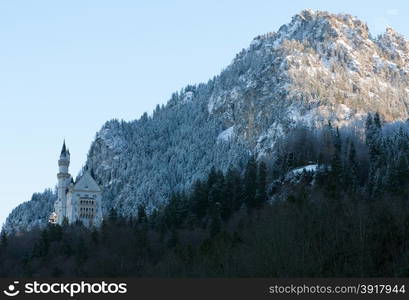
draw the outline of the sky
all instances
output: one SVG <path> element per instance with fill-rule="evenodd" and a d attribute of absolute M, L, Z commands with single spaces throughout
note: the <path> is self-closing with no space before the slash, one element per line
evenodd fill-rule
<path fill-rule="evenodd" d="M 205 82 L 226 67 L 240 50 L 247 47 L 255 36 L 277 30 L 282 25 L 290 22 L 292 16 L 306 8 L 354 15 L 367 23 L 374 37 L 385 31 L 385 26 L 390 26 L 405 36 L 409 38 L 409 1 L 348 1 L 263 1 L 259 0 L 245 1 L 158 1 L 117 1 L 86 0 L 54 1 L 54 0 L 0 1 L 0 227 L 12 209 L 22 202 L 30 200 L 32 193 L 55 187 L 58 157 L 64 137 L 71 152 L 71 173 L 74 177 L 85 162 L 88 150 L 96 133 L 106 121 L 114 118 L 128 120 L 139 118 L 145 112 L 151 112 L 157 104 L 166 103 L 172 93 L 189 84 Z"/>

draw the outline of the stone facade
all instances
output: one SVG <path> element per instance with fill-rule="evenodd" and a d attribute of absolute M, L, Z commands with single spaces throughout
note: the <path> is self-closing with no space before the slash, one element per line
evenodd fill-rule
<path fill-rule="evenodd" d="M 68 223 L 73 223 L 80 220 L 85 226 L 99 226 L 102 222 L 102 210 L 101 199 L 102 189 L 96 182 L 88 171 L 85 171 L 81 177 L 74 182 L 73 178 L 69 173 L 70 153 L 66 146 L 64 141 L 59 160 L 58 159 L 59 171 L 57 175 L 58 181 L 58 198 L 54 205 L 54 212 L 50 215 L 49 222 L 61 225 L 64 221 L 65 218 Z"/>

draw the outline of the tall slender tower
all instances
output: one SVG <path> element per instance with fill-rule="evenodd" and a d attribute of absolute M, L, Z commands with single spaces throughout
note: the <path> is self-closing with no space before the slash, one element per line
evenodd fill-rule
<path fill-rule="evenodd" d="M 59 206 L 57 212 L 57 223 L 62 224 L 63 220 L 67 215 L 67 190 L 70 183 L 71 175 L 69 174 L 70 154 L 69 150 L 66 148 L 65 139 L 64 141 L 59 160 L 58 159 L 59 173 L 57 174 L 58 182 L 58 202 Z"/>

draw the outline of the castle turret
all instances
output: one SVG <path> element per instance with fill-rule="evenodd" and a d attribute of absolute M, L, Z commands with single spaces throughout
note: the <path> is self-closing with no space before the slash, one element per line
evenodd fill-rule
<path fill-rule="evenodd" d="M 59 168 L 59 174 L 62 173 L 68 173 L 68 170 L 70 162 L 70 154 L 68 149 L 67 148 L 64 140 L 62 148 L 58 162 Z"/>
<path fill-rule="evenodd" d="M 67 201 L 67 190 L 70 183 L 71 177 L 69 173 L 70 155 L 69 151 L 67 148 L 64 140 L 60 156 L 58 161 L 59 171 L 57 175 L 58 181 L 58 200 L 57 221 L 60 225 L 66 215 Z"/>

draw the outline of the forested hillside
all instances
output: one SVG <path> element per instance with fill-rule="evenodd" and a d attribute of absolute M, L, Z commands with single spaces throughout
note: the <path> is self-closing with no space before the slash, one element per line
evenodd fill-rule
<path fill-rule="evenodd" d="M 224 173 L 214 166 L 204 179 L 195 181 L 189 193 L 174 193 L 167 202 L 148 215 L 144 206 L 140 204 L 137 217 L 126 217 L 111 208 L 100 229 L 89 229 L 80 224 L 49 225 L 43 229 L 38 228 L 17 236 L 2 234 L 0 244 L 0 276 L 24 277 L 71 276 L 207 277 L 328 277 L 409 276 L 409 165 L 409 124 L 400 122 L 385 125 L 378 114 L 368 114 L 364 131 L 333 127 L 330 123 L 318 131 L 301 126 L 294 129 L 288 138 L 280 140 L 277 159 L 257 162 L 253 156 L 242 170 L 232 167 Z"/>

